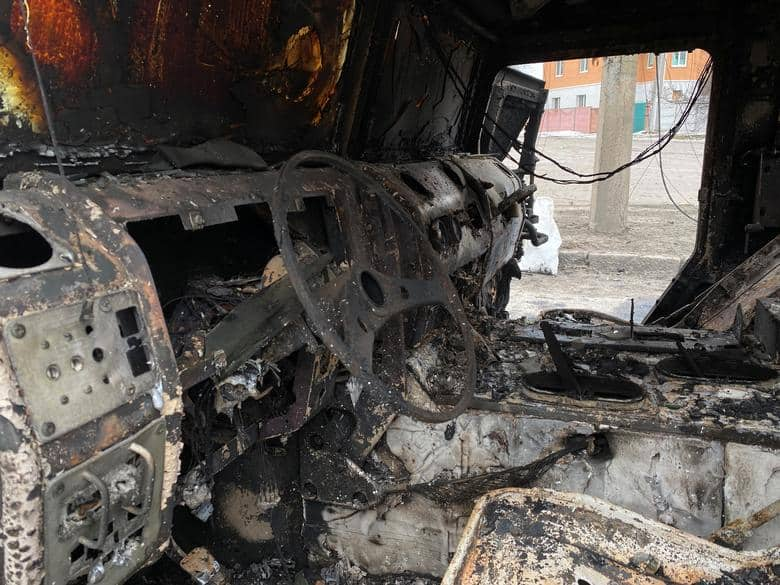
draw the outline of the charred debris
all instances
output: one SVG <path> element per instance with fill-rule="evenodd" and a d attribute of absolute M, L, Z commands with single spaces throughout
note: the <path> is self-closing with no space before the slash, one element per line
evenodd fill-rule
<path fill-rule="evenodd" d="M 0 584 L 139 583 L 260 584 L 576 583 L 764 584 L 778 581 L 780 411 L 777 380 L 780 331 L 778 241 L 778 12 L 773 2 L 655 2 L 524 0 L 365 2 L 13 0 L 0 8 L 0 475 Z M 534 323 L 510 319 L 505 309 L 524 248 L 544 243 L 534 215 L 534 196 L 553 186 L 535 173 L 536 139 L 546 96 L 542 82 L 508 67 L 516 62 L 702 47 L 713 56 L 710 115 L 695 252 L 643 323 L 575 311 L 553 311 Z"/>

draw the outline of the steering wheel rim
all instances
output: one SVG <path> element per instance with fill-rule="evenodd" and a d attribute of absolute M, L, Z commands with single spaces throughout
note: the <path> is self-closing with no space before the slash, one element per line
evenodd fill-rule
<path fill-rule="evenodd" d="M 471 402 L 476 384 L 476 361 L 474 340 L 470 324 L 458 294 L 443 263 L 432 247 L 422 228 L 380 183 L 354 164 L 335 154 L 318 151 L 302 151 L 289 159 L 281 170 L 271 201 L 275 237 L 291 283 L 314 331 L 334 355 L 338 357 L 353 376 L 363 383 L 365 389 L 379 388 L 390 396 L 394 394 L 373 370 L 371 359 L 375 334 L 383 324 L 406 310 L 422 306 L 439 305 L 445 308 L 461 332 L 466 355 L 465 385 L 456 404 L 446 409 L 429 397 L 440 409 L 435 411 L 413 404 L 401 394 L 395 398 L 400 413 L 425 422 L 446 422 L 464 412 Z M 346 175 L 373 196 L 378 196 L 381 203 L 408 225 L 417 236 L 417 243 L 432 272 L 433 279 L 404 279 L 376 270 L 365 258 L 357 259 L 351 257 L 354 252 L 350 247 L 349 271 L 342 317 L 347 339 L 328 326 L 328 317 L 313 295 L 299 266 L 289 229 L 288 219 L 291 197 L 291 174 L 305 164 L 326 165 Z M 373 280 L 391 303 L 380 303 L 367 292 L 366 279 Z M 371 352 L 367 355 L 354 347 L 370 340 Z M 417 301 L 414 297 L 424 293 L 428 295 L 424 301 Z M 346 197 L 354 199 L 355 193 L 344 193 Z M 341 232 L 352 230 L 353 226 L 347 225 Z"/>

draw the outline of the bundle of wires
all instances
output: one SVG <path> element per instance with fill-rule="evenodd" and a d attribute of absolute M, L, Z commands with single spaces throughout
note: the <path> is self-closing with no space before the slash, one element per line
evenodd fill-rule
<path fill-rule="evenodd" d="M 677 211 L 695 223 L 697 220 L 682 209 L 672 196 L 668 186 L 663 166 L 662 154 L 659 149 L 657 160 L 661 179 L 664 190 L 668 198 Z M 657 126 L 659 137 L 661 134 L 661 95 L 662 91 L 659 67 L 656 67 L 656 87 L 657 109 Z M 695 98 L 692 102 L 689 98 L 689 105 L 686 105 L 686 108 L 690 107 L 692 109 L 693 104 L 695 104 Z M 684 111 L 685 119 L 690 114 L 690 110 Z M 705 67 L 711 67 L 711 58 L 707 63 Z M 697 80 L 697 84 L 694 87 L 694 92 L 696 91 L 699 80 Z"/>
<path fill-rule="evenodd" d="M 683 126 L 695 106 L 696 102 L 711 78 L 712 68 L 712 62 L 710 58 L 705 65 L 695 83 L 688 100 L 680 116 L 676 121 L 665 133 L 661 134 L 659 125 L 659 137 L 629 161 L 612 170 L 593 173 L 581 173 L 560 163 L 552 157 L 543 153 L 537 149 L 530 149 L 534 154 L 551 163 L 562 170 L 579 178 L 575 179 L 565 179 L 550 177 L 546 175 L 534 175 L 537 178 L 559 184 L 590 184 L 606 180 L 626 169 L 659 154 L 671 141 Z M 510 139 L 514 148 L 519 151 L 524 148 L 523 143 L 512 137 L 487 114 L 488 119 L 505 137 Z M 505 156 L 519 166 L 519 161 L 511 155 L 511 152 L 505 152 Z M 483 130 L 487 131 L 486 127 L 483 123 Z"/>
<path fill-rule="evenodd" d="M 680 116 L 674 124 L 661 136 L 659 127 L 659 137 L 629 161 L 612 170 L 592 173 L 581 173 L 561 163 L 535 148 L 527 147 L 514 136 L 510 135 L 496 120 L 486 113 L 485 118 L 499 132 L 510 141 L 511 147 L 503 152 L 504 156 L 519 166 L 520 161 L 511 154 L 512 147 L 519 152 L 526 148 L 537 156 L 551 163 L 561 170 L 576 177 L 572 179 L 551 177 L 547 175 L 533 175 L 536 178 L 562 185 L 579 184 L 590 184 L 604 181 L 623 171 L 660 153 L 671 141 L 683 126 L 693 110 L 696 103 L 709 82 L 712 74 L 712 60 L 709 59 L 697 79 Z M 461 98 L 465 101 L 467 88 L 464 82 L 445 55 L 437 40 L 435 32 L 431 30 L 432 24 L 429 18 L 424 20 L 430 42 Z M 497 144 L 495 137 L 484 120 L 481 129 Z"/>

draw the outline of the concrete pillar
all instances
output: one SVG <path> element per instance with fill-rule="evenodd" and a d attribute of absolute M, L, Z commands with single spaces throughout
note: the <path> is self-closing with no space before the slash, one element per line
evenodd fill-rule
<path fill-rule="evenodd" d="M 631 158 L 632 136 L 637 68 L 637 55 L 608 57 L 604 60 L 600 94 L 599 114 L 595 162 L 595 172 L 610 171 L 628 162 Z M 626 230 L 630 179 L 630 168 L 604 181 L 593 183 L 590 210 L 590 230 L 600 233 L 618 233 Z"/>

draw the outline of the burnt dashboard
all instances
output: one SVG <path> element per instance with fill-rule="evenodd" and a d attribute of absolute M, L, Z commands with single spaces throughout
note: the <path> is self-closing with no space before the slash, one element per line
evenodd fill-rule
<path fill-rule="evenodd" d="M 774 473 L 778 460 L 777 365 L 751 333 L 648 327 L 563 314 L 532 324 L 509 319 L 505 311 L 525 240 L 532 239 L 534 186 L 490 156 L 450 156 L 403 164 L 365 164 L 318 152 L 303 152 L 283 166 L 254 171 L 182 170 L 72 182 L 49 174 L 25 173 L 8 177 L 2 197 L 0 445 L 4 583 L 121 583 L 165 553 L 200 583 L 242 581 L 262 559 L 279 559 L 264 583 L 282 579 L 292 566 L 333 572 L 345 564 L 374 575 L 444 575 L 475 500 L 498 487 L 539 486 L 592 495 L 702 538 L 780 498 Z M 772 516 L 735 540 L 749 549 L 776 543 L 777 520 Z"/>
<path fill-rule="evenodd" d="M 304 319 L 304 308 L 287 275 L 273 232 L 272 201 L 279 171 L 251 173 L 186 173 L 105 180 L 78 186 L 54 175 L 27 173 L 8 177 L 2 199 L 4 265 L 0 270 L 3 293 L 3 526 L 6 535 L 5 582 L 27 582 L 37 575 L 52 583 L 87 577 L 90 581 L 120 582 L 161 553 L 170 535 L 173 508 L 199 489 L 178 479 L 212 478 L 255 444 L 294 433 L 333 400 L 335 383 L 346 372 Z M 399 202 L 396 211 L 428 253 L 418 272 L 437 267 L 439 280 L 448 284 L 449 298 L 421 299 L 419 289 L 396 293 L 414 301 L 401 308 L 415 309 L 438 301 L 462 307 L 447 273 L 462 269 L 477 283 L 472 293 L 479 304 L 499 312 L 501 301 L 488 287 L 515 256 L 523 221 L 521 180 L 490 157 L 455 157 L 442 161 L 370 168 L 373 195 Z M 290 199 L 289 223 L 304 272 L 310 276 L 319 271 L 333 289 L 349 263 L 338 227 L 352 212 L 342 196 L 355 192 L 354 177 L 328 165 L 309 164 L 291 170 L 296 196 Z M 389 409 L 366 422 L 360 449 L 366 456 L 382 433 L 375 432 L 396 415 Z M 361 272 L 370 303 L 378 304 L 380 273 Z M 365 241 L 353 240 L 350 255 L 371 243 L 370 233 L 364 232 Z M 419 310 L 420 320 L 438 319 Z M 388 239 L 396 227 L 386 226 Z"/>

